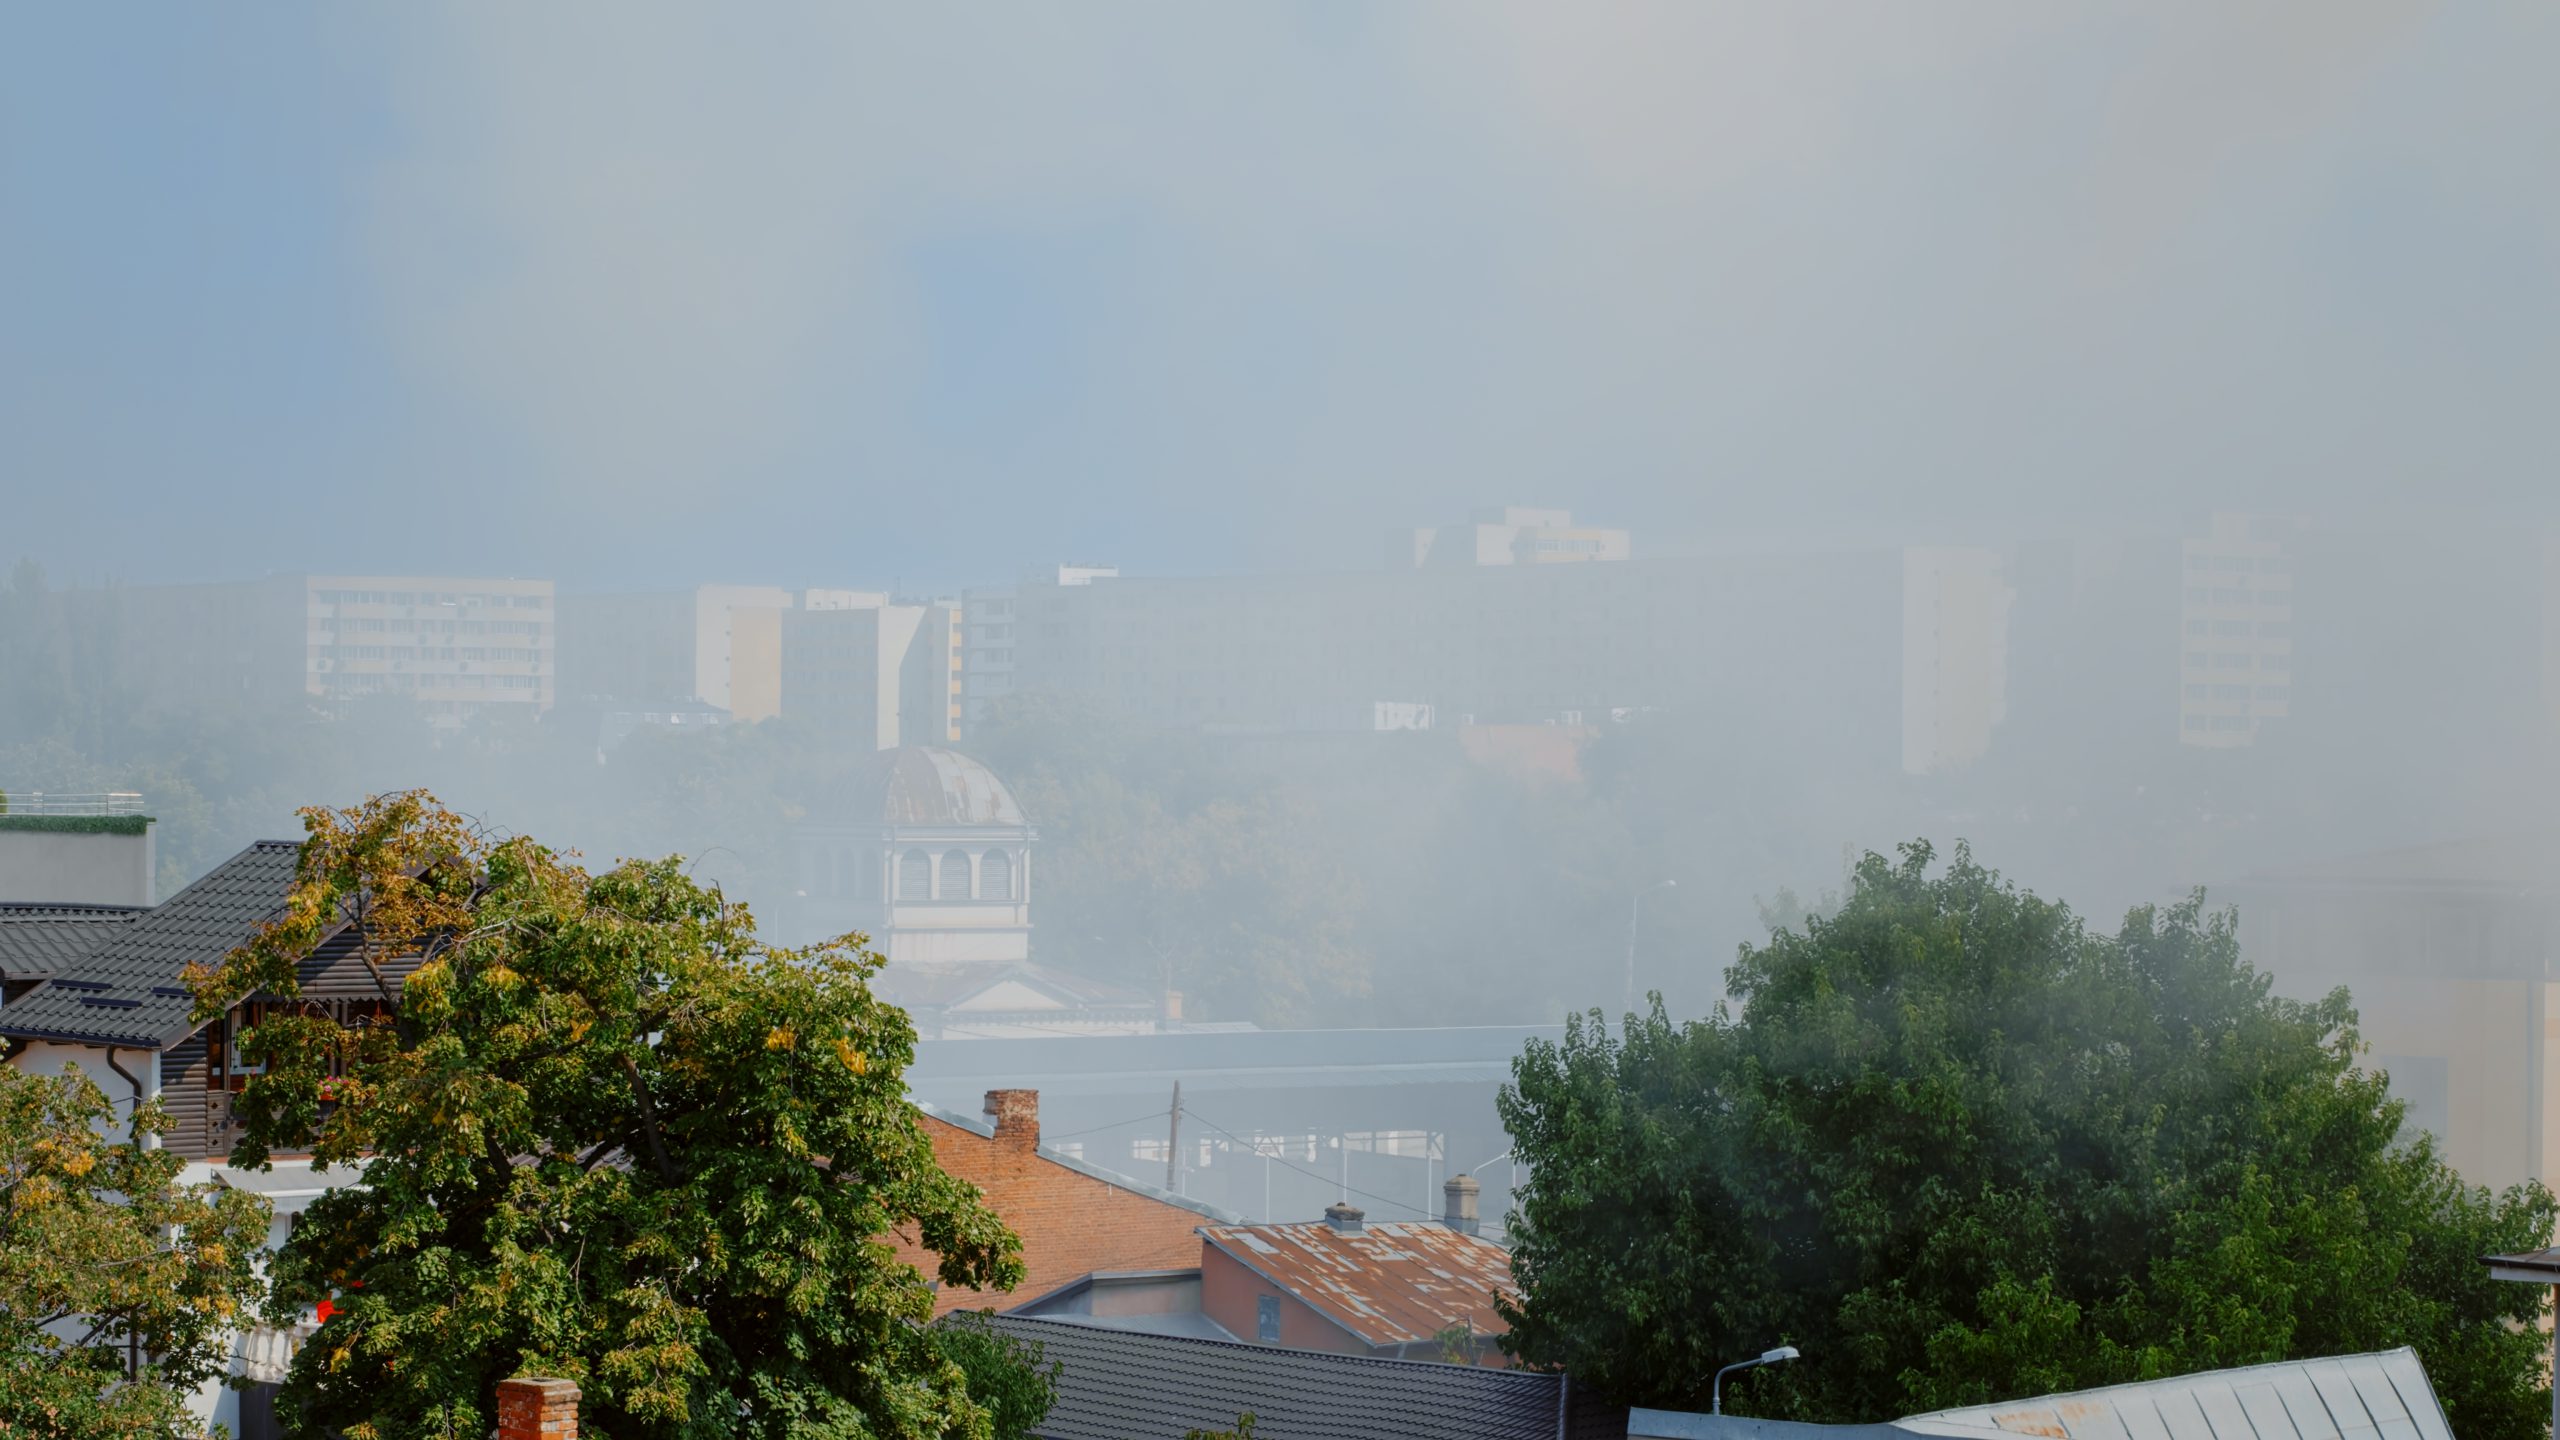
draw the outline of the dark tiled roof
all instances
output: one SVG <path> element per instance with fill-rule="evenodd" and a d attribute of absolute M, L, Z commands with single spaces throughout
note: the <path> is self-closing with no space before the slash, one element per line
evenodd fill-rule
<path fill-rule="evenodd" d="M 84 905 L 0 903 L 0 978 L 17 979 L 56 975 L 94 952 L 141 912 L 137 907 Z"/>
<path fill-rule="evenodd" d="M 110 940 L 53 979 L 0 1010 L 0 1035 L 164 1049 L 193 1031 L 188 1015 L 193 1003 L 181 977 L 188 964 L 216 962 L 279 912 L 295 871 L 298 844 L 288 841 L 259 841 L 174 896 L 115 930 Z"/>
<path fill-rule="evenodd" d="M 1562 1382 L 1558 1376 L 1513 1370 L 1391 1360 L 1145 1333 L 1002 1315 L 993 1322 L 1006 1335 L 1042 1343 L 1046 1359 L 1062 1366 L 1057 1404 L 1036 1432 L 1046 1440 L 1177 1440 L 1190 1429 L 1229 1430 L 1242 1412 L 1256 1415 L 1256 1440 L 1550 1440 L 1557 1435 Z"/>

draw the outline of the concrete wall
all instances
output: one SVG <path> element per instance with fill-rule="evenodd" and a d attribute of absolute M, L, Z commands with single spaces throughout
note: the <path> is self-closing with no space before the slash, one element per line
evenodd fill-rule
<path fill-rule="evenodd" d="M 148 906 L 154 903 L 155 826 L 144 817 L 135 833 L 88 833 L 51 828 L 44 817 L 0 817 L 0 902 Z"/>

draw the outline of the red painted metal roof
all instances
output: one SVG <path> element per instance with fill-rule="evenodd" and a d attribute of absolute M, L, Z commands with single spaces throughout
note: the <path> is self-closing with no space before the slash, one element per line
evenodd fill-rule
<path fill-rule="evenodd" d="M 1508 1328 L 1491 1303 L 1496 1291 L 1518 1298 L 1505 1248 L 1492 1242 L 1426 1222 L 1371 1223 L 1356 1231 L 1338 1231 L 1324 1223 L 1202 1227 L 1205 1241 L 1375 1346 L 1425 1342 L 1454 1325 L 1465 1324 L 1475 1335 L 1500 1334 Z"/>

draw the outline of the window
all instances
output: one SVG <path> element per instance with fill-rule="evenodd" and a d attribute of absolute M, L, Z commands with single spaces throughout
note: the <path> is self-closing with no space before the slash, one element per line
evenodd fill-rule
<path fill-rule="evenodd" d="M 969 856 L 963 851 L 955 849 L 942 856 L 938 897 L 947 900 L 968 899 L 971 893 Z"/>
<path fill-rule="evenodd" d="M 1257 1338 L 1261 1343 L 1276 1344 L 1280 1342 L 1280 1297 L 1271 1295 L 1257 1296 Z"/>
<path fill-rule="evenodd" d="M 897 898 L 901 901 L 920 901 L 931 899 L 931 857 L 920 848 L 906 851 L 898 861 Z"/>
<path fill-rule="evenodd" d="M 1010 900 L 1014 898 L 1011 857 L 1006 851 L 991 850 L 984 853 L 981 860 L 982 897 L 990 899 Z"/>

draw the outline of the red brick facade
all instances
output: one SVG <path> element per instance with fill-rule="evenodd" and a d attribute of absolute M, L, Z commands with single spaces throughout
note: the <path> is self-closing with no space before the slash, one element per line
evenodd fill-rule
<path fill-rule="evenodd" d="M 1008 1309 L 1098 1271 L 1188 1269 L 1201 1264 L 1202 1246 L 1195 1228 L 1214 1221 L 1209 1215 L 1091 1175 L 1039 1153 L 1037 1091 L 988 1091 L 986 1109 L 996 1120 L 992 1138 L 927 1113 L 919 1117 L 944 1170 L 979 1187 L 992 1210 L 1021 1238 L 1027 1276 L 1010 1295 L 948 1288 L 936 1297 L 936 1315 L 959 1309 Z M 899 1236 L 899 1255 L 932 1278 L 938 1261 L 906 1236 Z"/>

